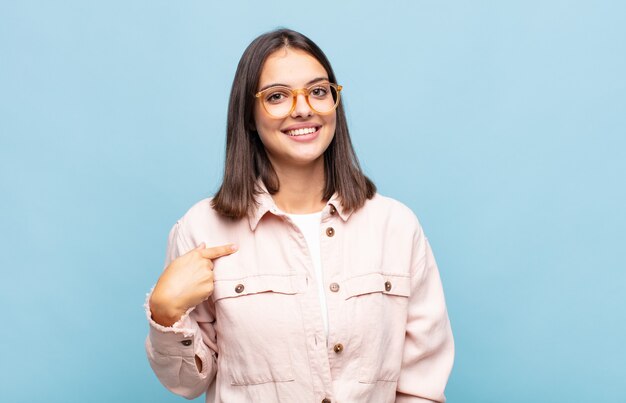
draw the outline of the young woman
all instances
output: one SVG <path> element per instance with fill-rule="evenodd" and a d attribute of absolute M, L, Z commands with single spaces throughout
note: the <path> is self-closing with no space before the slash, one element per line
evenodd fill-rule
<path fill-rule="evenodd" d="M 173 227 L 169 235 L 165 269 L 145 304 L 150 327 L 146 348 L 151 366 L 162 383 L 171 391 L 191 399 L 207 391 L 207 402 L 442 402 L 455 351 L 437 266 L 427 240 L 414 214 L 400 202 L 377 194 L 373 183 L 362 173 L 352 146 L 341 101 L 342 90 L 324 53 L 310 39 L 294 31 L 282 29 L 259 36 L 246 49 L 237 68 L 229 103 L 225 168 L 222 186 L 213 198 L 199 201 Z"/>

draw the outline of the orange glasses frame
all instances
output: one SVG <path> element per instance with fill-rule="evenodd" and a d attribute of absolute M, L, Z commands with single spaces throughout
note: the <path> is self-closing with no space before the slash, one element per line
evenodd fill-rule
<path fill-rule="evenodd" d="M 328 114 L 335 110 L 339 104 L 340 100 L 340 93 L 343 87 L 338 84 L 327 82 L 321 82 L 332 87 L 337 91 L 337 99 L 334 107 L 330 111 L 322 112 L 317 111 L 311 104 L 309 100 L 309 94 L 312 88 L 320 85 L 320 83 L 314 84 L 306 88 L 294 89 L 282 86 L 274 86 L 258 92 L 255 94 L 255 98 L 259 98 L 270 91 L 274 91 L 277 89 L 283 89 L 293 94 L 293 102 L 289 112 L 281 116 L 277 116 L 270 113 L 267 108 L 264 101 L 261 98 L 261 103 L 264 109 L 269 116 L 280 119 L 290 115 L 295 109 L 299 92 L 303 94 L 308 106 L 314 111 L 319 114 Z"/>

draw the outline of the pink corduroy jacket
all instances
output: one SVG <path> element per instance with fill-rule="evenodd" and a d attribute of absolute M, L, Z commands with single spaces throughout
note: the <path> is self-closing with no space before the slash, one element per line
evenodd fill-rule
<path fill-rule="evenodd" d="M 147 302 L 146 311 L 150 327 L 145 347 L 150 364 L 160 381 L 172 392 L 191 399 L 207 392 L 206 402 L 295 402 L 299 403 L 408 402 L 445 402 L 444 391 L 453 364 L 454 344 L 439 274 L 429 243 L 412 211 L 400 202 L 377 194 L 360 209 L 351 213 L 344 210 L 336 194 L 330 199 L 323 210 L 319 230 L 323 279 L 317 279 L 304 236 L 285 214 L 278 209 L 270 195 L 266 192 L 258 197 L 259 207 L 248 219 L 232 221 L 221 216 L 210 206 L 210 199 L 205 199 L 194 205 L 173 227 L 169 235 L 165 265 L 203 242 L 209 247 L 234 242 L 240 247 L 236 253 L 214 260 L 214 293 L 206 302 L 191 309 L 173 327 L 164 327 L 152 321 Z M 323 281 L 328 307 L 329 334 L 326 338 L 316 281 Z M 194 356 L 202 360 L 202 371 L 198 372 Z"/>

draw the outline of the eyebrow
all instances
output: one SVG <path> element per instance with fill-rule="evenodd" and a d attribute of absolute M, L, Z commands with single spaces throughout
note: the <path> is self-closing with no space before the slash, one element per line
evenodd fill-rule
<path fill-rule="evenodd" d="M 265 86 L 261 88 L 258 92 L 261 92 L 269 88 L 277 86 L 292 88 L 288 85 L 279 83 L 274 83 Z M 306 83 L 307 87 L 317 82 L 322 81 L 329 81 L 329 78 L 325 77 L 318 77 L 313 79 Z"/>

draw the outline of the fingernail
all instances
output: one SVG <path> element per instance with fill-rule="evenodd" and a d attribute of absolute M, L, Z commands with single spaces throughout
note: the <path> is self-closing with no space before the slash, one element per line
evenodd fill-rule
<path fill-rule="evenodd" d="M 230 248 L 233 252 L 238 250 L 238 246 L 235 244 L 231 244 Z"/>

